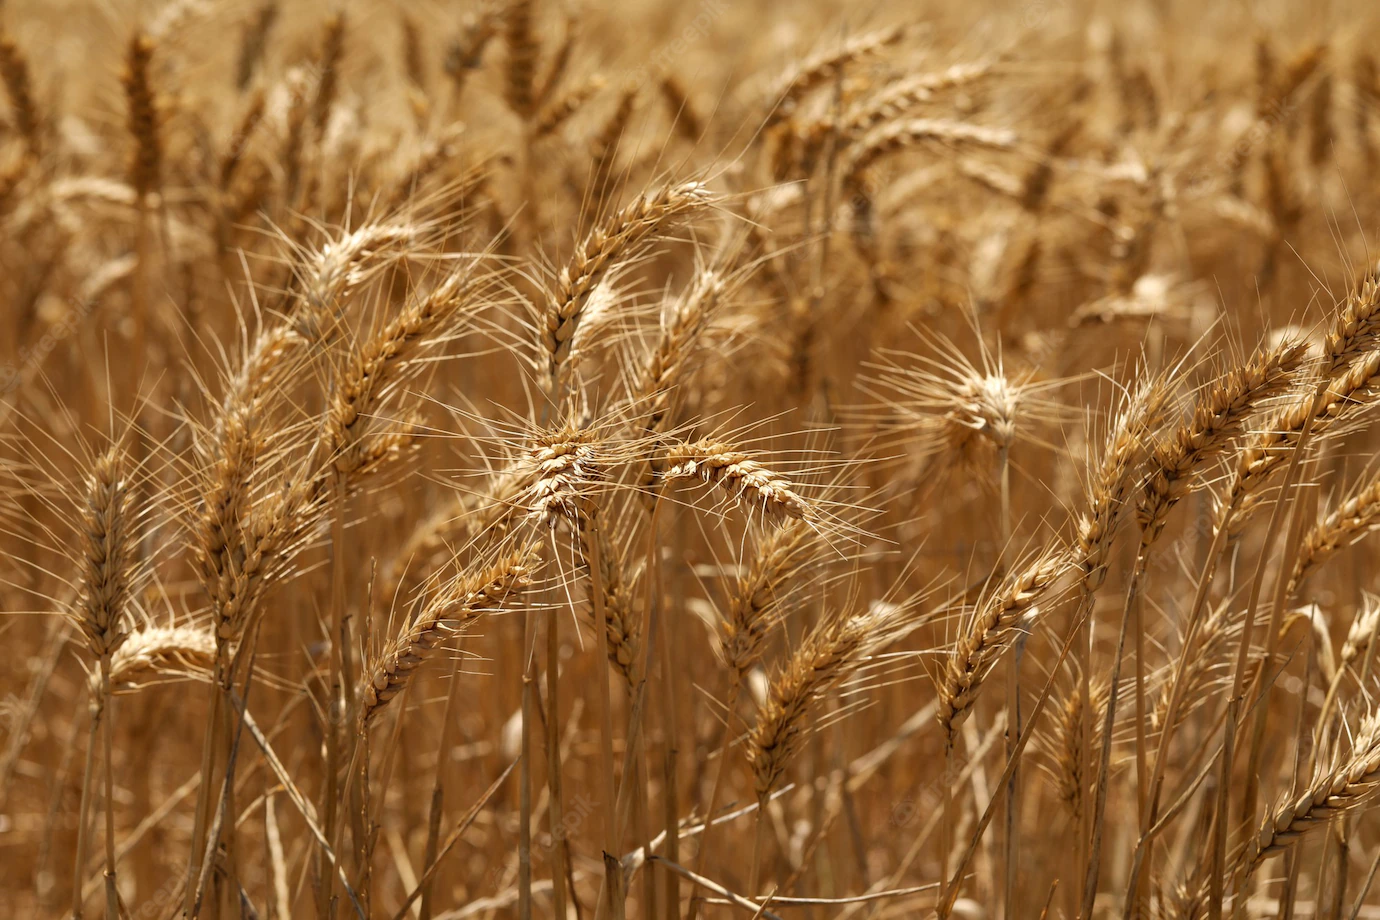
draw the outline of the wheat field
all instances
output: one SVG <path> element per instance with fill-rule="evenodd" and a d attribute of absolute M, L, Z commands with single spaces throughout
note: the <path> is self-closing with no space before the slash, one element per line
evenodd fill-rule
<path fill-rule="evenodd" d="M 1380 919 L 1380 706 L 1380 462 L 1380 10 L 1363 1 L 1044 0 L 904 3 L 537 0 L 5 0 L 0 25 L 0 911 L 14 917 L 516 920 L 1227 918 Z"/>

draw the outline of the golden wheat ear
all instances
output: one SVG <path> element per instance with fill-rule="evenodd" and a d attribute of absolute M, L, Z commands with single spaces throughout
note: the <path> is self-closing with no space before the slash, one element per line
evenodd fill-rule
<path fill-rule="evenodd" d="M 812 716 L 823 699 L 850 680 L 872 655 L 905 631 L 907 610 L 899 605 L 877 604 L 865 612 L 825 617 L 802 641 L 794 653 L 772 674 L 765 700 L 747 737 L 747 758 L 751 765 L 759 801 L 773 793 L 809 733 Z"/>
<path fill-rule="evenodd" d="M 964 627 L 954 648 L 947 658 L 939 683 L 938 719 L 950 746 L 954 744 L 958 728 L 970 713 L 984 682 L 1004 654 L 1022 636 L 1028 633 L 1041 609 L 1040 603 L 1070 569 L 1068 553 L 1056 547 L 1045 551 L 1020 568 L 983 602 L 976 613 Z"/>
<path fill-rule="evenodd" d="M 1288 587 L 1289 597 L 1296 597 L 1309 577 L 1342 550 L 1361 541 L 1380 527 L 1380 476 L 1373 476 L 1354 488 L 1351 494 L 1323 516 L 1304 534 Z"/>
<path fill-rule="evenodd" d="M 729 598 L 718 622 L 716 649 L 722 662 L 741 682 L 762 658 L 771 633 L 785 618 L 791 583 L 805 571 L 821 554 L 821 542 L 806 521 L 794 520 L 770 532 L 755 545 L 750 561 L 729 587 Z"/>
<path fill-rule="evenodd" d="M 129 614 L 137 555 L 138 536 L 127 458 L 123 449 L 117 446 L 98 457 L 93 463 L 85 486 L 78 543 L 81 553 L 73 562 L 80 575 L 79 587 L 72 613 L 94 658 L 106 662 L 127 641 L 130 631 Z"/>
<path fill-rule="evenodd" d="M 1225 452 L 1234 439 L 1243 432 L 1249 417 L 1271 400 L 1289 391 L 1305 361 L 1308 352 L 1301 343 L 1286 342 L 1258 351 L 1242 365 L 1231 369 L 1211 383 L 1195 405 L 1193 416 L 1153 449 L 1148 477 L 1136 510 L 1144 544 L 1153 543 L 1161 534 L 1169 511 L 1189 490 L 1194 472 L 1215 463 Z"/>
<path fill-rule="evenodd" d="M 875 55 L 903 41 L 913 31 L 908 25 L 902 24 L 884 28 L 847 39 L 835 48 L 827 48 L 791 68 L 780 80 L 771 94 L 773 107 L 764 127 L 770 128 L 793 116 L 804 98 L 815 89 L 825 86 L 848 67 Z"/>
<path fill-rule="evenodd" d="M 127 124 L 130 135 L 134 142 L 134 150 L 128 172 L 130 184 L 140 200 L 159 189 L 164 157 L 161 116 L 152 81 L 152 61 L 155 49 L 154 40 L 143 34 L 135 34 L 130 41 L 126 55 L 125 70 L 122 77 L 128 108 Z"/>
<path fill-rule="evenodd" d="M 576 333 L 596 290 L 618 263 L 634 257 L 641 246 L 681 221 L 714 204 L 719 198 L 700 181 L 676 185 L 669 185 L 645 192 L 601 224 L 584 239 L 567 265 L 561 270 L 542 315 L 539 333 L 542 364 L 553 394 L 562 378 L 562 369 L 571 354 Z"/>
<path fill-rule="evenodd" d="M 215 635 L 209 630 L 192 625 L 169 626 L 149 625 L 131 632 L 111 658 L 110 681 L 113 693 L 133 692 L 151 684 L 190 679 L 210 682 L 213 673 L 216 654 Z"/>
<path fill-rule="evenodd" d="M 696 480 L 721 488 L 732 501 L 748 513 L 758 512 L 774 518 L 817 519 L 818 514 L 815 508 L 795 490 L 789 480 L 760 463 L 750 455 L 727 444 L 707 439 L 691 443 L 673 444 L 659 456 L 657 464 L 662 482 L 672 483 L 685 480 Z"/>
<path fill-rule="evenodd" d="M 366 673 L 361 695 L 360 722 L 365 725 L 376 718 L 392 700 L 408 688 L 418 668 L 437 655 L 451 637 L 460 634 L 481 616 L 492 613 L 517 600 L 532 583 L 538 558 L 538 544 L 529 544 L 498 556 L 496 560 L 458 575 L 445 585 L 429 600 L 423 603 Z"/>
<path fill-rule="evenodd" d="M 1349 756 L 1335 767 L 1323 771 L 1292 801 L 1287 801 L 1266 815 L 1260 830 L 1247 844 L 1236 865 L 1236 875 L 1244 881 L 1270 856 L 1284 851 L 1296 844 L 1304 836 L 1329 825 L 1334 818 L 1374 805 L 1376 789 L 1380 789 L 1380 720 L 1373 714 L 1364 719 L 1359 727 Z"/>

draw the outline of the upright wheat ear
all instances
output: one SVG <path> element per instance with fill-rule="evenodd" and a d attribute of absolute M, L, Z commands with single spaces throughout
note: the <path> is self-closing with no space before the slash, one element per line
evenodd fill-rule
<path fill-rule="evenodd" d="M 280 11 L 277 0 L 266 0 L 257 10 L 249 24 L 244 27 L 238 53 L 236 68 L 236 86 L 241 92 L 250 86 L 256 70 L 263 59 L 269 36 L 278 18 Z"/>
<path fill-rule="evenodd" d="M 159 112 L 151 79 L 151 64 L 154 51 L 154 42 L 143 34 L 136 34 L 131 40 L 127 51 L 125 71 L 122 78 L 128 107 L 128 130 L 136 145 L 129 170 L 129 181 L 140 200 L 158 189 L 162 172 L 163 150 Z"/>
<path fill-rule="evenodd" d="M 1075 537 L 1077 559 L 1084 572 L 1085 592 L 1095 592 L 1105 580 L 1115 534 L 1125 506 L 1139 483 L 1139 463 L 1149 448 L 1150 436 L 1160 423 L 1170 391 L 1163 378 L 1154 377 L 1149 379 L 1127 397 L 1108 433 L 1101 457 L 1088 487 L 1088 506 L 1078 520 Z"/>
<path fill-rule="evenodd" d="M 1082 693 L 1078 687 L 1062 700 L 1062 704 L 1054 714 L 1053 739 L 1049 743 L 1054 763 L 1054 781 L 1059 798 L 1069 809 L 1073 819 L 1081 818 L 1086 807 L 1085 794 L 1090 785 L 1084 774 L 1086 761 L 1082 749 L 1082 728 L 1085 722 L 1091 725 L 1099 725 L 1105 715 L 1110 689 L 1105 679 L 1090 680 L 1089 697 L 1089 712 L 1084 713 Z M 1094 763 L 1098 755 L 1099 738 L 1095 736 L 1091 738 L 1091 758 Z"/>
<path fill-rule="evenodd" d="M 378 430 L 376 414 L 396 392 L 398 384 L 416 369 L 416 354 L 451 332 L 466 319 L 474 297 L 474 271 L 472 265 L 451 274 L 426 295 L 410 298 L 398 315 L 360 343 L 349 353 L 346 366 L 338 378 L 323 421 L 322 442 L 339 475 L 348 477 L 363 470 L 375 444 L 369 439 L 396 433 L 396 429 Z"/>
<path fill-rule="evenodd" d="M 80 577 L 75 604 L 72 613 L 99 668 L 92 698 L 92 728 L 82 788 L 73 893 L 73 916 L 80 918 L 85 870 L 86 820 L 90 804 L 96 727 L 104 723 L 105 863 L 107 918 L 118 917 L 113 787 L 112 718 L 105 708 L 111 692 L 112 659 L 129 637 L 129 617 L 138 535 L 135 531 L 125 454 L 117 444 L 95 460 L 84 491 L 78 539 L 81 554 L 74 562 Z"/>
<path fill-rule="evenodd" d="M 664 323 L 660 337 L 648 354 L 642 371 L 637 381 L 634 398 L 638 402 L 648 404 L 642 424 L 647 431 L 662 431 L 671 408 L 672 387 L 684 383 L 683 372 L 698 340 L 721 303 L 725 287 L 725 281 L 715 272 L 706 270 L 697 274 L 693 282 L 673 305 L 669 320 Z"/>
<path fill-rule="evenodd" d="M 591 589 L 602 591 L 609 665 L 613 666 L 630 688 L 635 685 L 637 660 L 641 639 L 641 626 L 636 607 L 638 572 L 628 566 L 627 553 L 611 537 L 611 525 L 606 519 L 596 532 L 588 526 L 589 514 L 580 514 L 577 524 L 579 543 L 583 564 L 592 576 L 596 556 L 599 567 L 599 578 L 591 578 Z M 597 608 L 591 597 L 591 607 Z"/>
<path fill-rule="evenodd" d="M 1323 436 L 1373 406 L 1380 395 L 1380 350 L 1363 354 L 1327 380 L 1319 398 L 1310 392 L 1293 399 L 1275 414 L 1250 438 L 1238 456 L 1235 470 L 1226 495 L 1219 503 L 1214 526 L 1230 525 L 1234 536 L 1262 502 L 1267 487 L 1284 468 L 1305 427 L 1309 426 L 1314 435 Z"/>
<path fill-rule="evenodd" d="M 513 0 L 504 14 L 505 33 L 508 57 L 505 78 L 505 95 L 509 104 L 518 115 L 525 119 L 531 117 L 535 104 L 537 60 L 540 50 L 533 32 L 534 0 Z"/>
<path fill-rule="evenodd" d="M 95 659 L 108 659 L 123 645 L 129 635 L 128 608 L 131 598 L 137 539 L 133 526 L 134 517 L 123 450 L 115 446 L 95 461 L 86 486 L 79 538 L 81 553 L 77 560 L 80 583 L 73 614 Z"/>
<path fill-rule="evenodd" d="M 341 9 L 327 19 L 316 65 L 317 74 L 316 91 L 310 107 L 311 118 L 319 137 L 324 133 L 337 97 L 339 86 L 339 69 L 344 56 L 346 33 L 346 14 Z"/>
<path fill-rule="evenodd" d="M 817 553 L 816 535 L 806 521 L 796 520 L 772 531 L 760 541 L 746 570 L 732 585 L 728 608 L 718 625 L 717 650 L 724 663 L 741 681 L 762 657 L 767 639 L 786 614 L 789 583 L 806 568 Z"/>

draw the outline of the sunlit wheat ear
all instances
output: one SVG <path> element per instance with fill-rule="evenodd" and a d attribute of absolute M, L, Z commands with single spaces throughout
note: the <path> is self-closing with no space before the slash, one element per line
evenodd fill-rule
<path fill-rule="evenodd" d="M 349 477 L 364 464 L 365 438 L 373 430 L 376 413 L 396 395 L 400 386 L 420 369 L 414 359 L 455 332 L 473 317 L 481 278 L 474 265 L 454 271 L 427 294 L 412 297 L 394 317 L 357 345 L 347 358 L 346 365 L 336 381 L 326 413 L 321 439 L 339 474 Z"/>
<path fill-rule="evenodd" d="M 261 614 L 259 603 L 268 587 L 289 571 L 305 540 L 324 512 L 323 480 L 316 476 L 288 475 L 275 488 L 251 503 L 244 506 L 236 518 L 224 520 L 224 529 L 214 534 L 221 544 L 219 551 L 212 552 L 199 543 L 194 548 L 194 558 L 199 576 L 212 604 L 216 635 L 224 646 L 236 643 Z M 227 540 L 226 529 L 234 536 Z"/>
<path fill-rule="evenodd" d="M 1380 528 L 1380 475 L 1367 480 L 1347 498 L 1320 519 L 1305 534 L 1302 540 L 1288 590 L 1291 597 L 1296 595 L 1307 578 L 1343 549 L 1356 543 Z"/>
<path fill-rule="evenodd" d="M 614 530 L 607 517 L 600 523 L 597 532 L 588 526 L 590 511 L 586 510 L 581 516 L 577 530 L 582 563 L 589 572 L 597 543 L 600 576 L 597 583 L 603 594 L 603 609 L 606 625 L 609 663 L 630 687 L 634 685 L 636 665 L 641 637 L 641 621 L 637 606 L 641 568 L 629 565 L 626 544 L 616 543 L 623 535 Z"/>
<path fill-rule="evenodd" d="M 418 229 L 405 224 L 367 223 L 356 230 L 340 234 L 307 255 L 305 263 L 296 270 L 301 280 L 301 298 L 308 314 L 299 322 L 299 330 L 308 338 L 319 338 L 322 330 L 301 327 L 303 323 L 322 323 L 322 314 L 331 314 L 337 307 L 337 302 L 387 264 L 391 256 L 404 253 L 416 246 Z"/>
<path fill-rule="evenodd" d="M 1360 725 L 1349 756 L 1341 763 L 1320 773 L 1295 800 L 1283 804 L 1266 814 L 1264 823 L 1253 839 L 1249 841 L 1237 865 L 1239 875 L 1244 877 L 1256 870 L 1265 859 L 1290 847 L 1306 834 L 1326 827 L 1337 817 L 1372 806 L 1380 789 L 1380 722 L 1375 715 L 1369 715 Z"/>
<path fill-rule="evenodd" d="M 772 673 L 766 698 L 747 737 L 747 756 L 752 769 L 759 800 L 773 793 L 811 728 L 811 716 L 824 697 L 843 686 L 872 655 L 905 631 L 905 608 L 891 604 L 878 604 L 866 612 L 826 617 L 808 633 L 788 660 Z"/>
<path fill-rule="evenodd" d="M 728 283 L 721 274 L 707 269 L 698 272 L 684 292 L 671 305 L 668 316 L 664 317 L 660 335 L 650 351 L 633 388 L 632 398 L 636 405 L 646 407 L 642 427 L 655 433 L 664 429 L 671 408 L 672 388 L 684 383 L 688 363 L 699 339 L 722 302 Z"/>
<path fill-rule="evenodd" d="M 909 26 L 897 25 L 856 36 L 829 46 L 795 66 L 779 81 L 770 94 L 774 106 L 765 126 L 769 128 L 793 116 L 805 96 L 815 89 L 827 85 L 845 68 L 901 42 L 908 34 Z"/>
<path fill-rule="evenodd" d="M 766 534 L 754 547 L 745 569 L 731 584 L 726 609 L 721 611 L 716 636 L 716 650 L 722 662 L 742 680 L 763 656 L 767 640 L 788 612 L 787 605 L 793 583 L 818 557 L 821 545 L 817 535 L 804 520 L 794 520 Z"/>
<path fill-rule="evenodd" d="M 659 480 L 668 483 L 686 480 L 696 480 L 719 487 L 747 513 L 759 512 L 769 517 L 805 519 L 818 519 L 818 510 L 794 489 L 789 480 L 753 459 L 751 455 L 724 443 L 706 439 L 697 442 L 673 444 L 660 455 L 656 466 L 660 469 Z"/>
<path fill-rule="evenodd" d="M 1314 406 L 1314 393 L 1308 392 L 1296 397 L 1264 422 L 1262 429 L 1250 437 L 1238 455 L 1227 493 L 1220 499 L 1214 525 L 1220 527 L 1224 519 L 1231 518 L 1233 535 L 1243 526 L 1254 510 L 1260 507 L 1268 487 L 1287 463 L 1290 451 L 1298 441 Z M 1380 395 L 1380 350 L 1363 354 L 1329 379 L 1311 422 L 1311 431 L 1319 438 L 1346 427 L 1372 406 Z"/>
<path fill-rule="evenodd" d="M 634 257 L 641 246 L 696 212 L 712 205 L 718 198 L 702 183 L 692 182 L 674 186 L 665 186 L 641 195 L 594 230 L 582 241 L 569 263 L 561 270 L 544 311 L 541 330 L 542 359 L 552 387 L 559 380 L 562 366 L 570 354 L 574 338 L 594 291 L 618 262 Z"/>
<path fill-rule="evenodd" d="M 127 639 L 112 656 L 110 668 L 111 690 L 116 693 L 133 692 L 145 686 L 164 682 L 191 679 L 209 682 L 215 665 L 216 643 L 214 634 L 206 629 L 188 625 L 176 626 L 149 626 L 129 632 Z M 92 674 L 93 696 L 98 690 L 98 675 Z"/>
<path fill-rule="evenodd" d="M 132 505 L 127 457 L 122 448 L 116 445 L 95 460 L 84 487 L 78 537 L 79 554 L 75 561 L 80 578 L 77 596 L 71 612 L 92 655 L 98 659 L 109 658 L 126 642 L 130 631 L 129 615 L 139 536 L 134 525 L 137 516 Z"/>
<path fill-rule="evenodd" d="M 1380 273 L 1369 271 L 1361 278 L 1344 302 L 1325 340 L 1324 351 L 1327 361 L 1326 373 L 1335 373 L 1352 361 L 1380 345 Z"/>
<path fill-rule="evenodd" d="M 982 602 L 971 620 L 963 626 L 956 645 L 948 657 L 939 681 L 938 716 L 948 744 L 954 744 L 958 727 L 968 715 L 985 680 L 1002 656 L 1020 636 L 1032 628 L 1050 591 L 1070 569 L 1069 553 L 1059 548 L 1046 551 L 1019 569 L 988 598 Z"/>
<path fill-rule="evenodd" d="M 845 152 L 840 168 L 844 187 L 860 195 L 872 198 L 866 187 L 865 175 L 881 158 L 900 151 L 918 147 L 945 148 L 960 150 L 971 149 L 1010 150 L 1016 146 L 1019 136 L 1012 130 L 982 126 L 948 119 L 919 118 L 886 124 L 864 135 Z"/>
<path fill-rule="evenodd" d="M 540 434 L 534 440 L 524 462 L 531 472 L 531 482 L 520 499 L 532 521 L 554 528 L 561 524 L 577 527 L 584 513 L 602 487 L 608 475 L 608 459 L 603 453 L 604 439 L 600 433 L 590 429 L 566 428 Z"/>
<path fill-rule="evenodd" d="M 414 617 L 386 647 L 366 675 L 362 693 L 361 724 L 369 723 L 399 694 L 407 688 L 418 669 L 442 650 L 447 640 L 463 631 L 477 618 L 516 600 L 531 583 L 538 559 L 538 544 L 534 543 L 505 554 L 495 561 L 477 567 L 454 578 L 423 604 Z"/>
<path fill-rule="evenodd" d="M 1037 380 L 1030 374 L 1014 377 L 1008 374 L 1000 355 L 991 355 L 984 345 L 979 364 L 974 364 L 953 343 L 937 337 L 931 341 L 935 355 L 883 352 L 884 364 L 868 365 L 880 373 L 866 380 L 865 390 L 883 403 L 863 415 L 863 419 L 878 416 L 894 420 L 907 451 L 922 458 L 939 457 L 951 463 L 979 470 L 990 469 L 994 450 L 1008 450 L 1020 440 L 1035 439 L 1035 431 L 1041 425 L 1067 418 L 1070 411 L 1045 395 L 1065 385 L 1065 380 Z"/>
<path fill-rule="evenodd" d="M 1137 518 L 1142 530 L 1142 544 L 1147 546 L 1155 541 L 1163 530 L 1169 511 L 1189 491 L 1197 471 L 1217 461 L 1236 437 L 1243 432 L 1248 418 L 1268 401 L 1288 390 L 1306 357 L 1306 347 L 1299 343 L 1287 342 L 1256 352 L 1250 359 L 1215 379 L 1198 398 L 1191 418 L 1179 425 L 1171 435 L 1157 443 L 1152 451 L 1147 480 L 1137 507 Z"/>
<path fill-rule="evenodd" d="M 1084 575 L 1085 589 L 1096 591 L 1105 580 L 1115 534 L 1124 509 L 1141 480 L 1140 462 L 1150 449 L 1150 436 L 1159 427 L 1171 390 L 1164 376 L 1143 377 L 1137 389 L 1126 394 L 1121 407 L 1110 427 L 1102 451 L 1087 488 L 1087 507 L 1079 517 L 1076 527 L 1074 548 Z"/>
<path fill-rule="evenodd" d="M 1367 592 L 1349 628 L 1341 649 L 1338 662 L 1339 670 L 1343 670 L 1360 660 L 1368 650 L 1380 617 L 1380 598 Z"/>

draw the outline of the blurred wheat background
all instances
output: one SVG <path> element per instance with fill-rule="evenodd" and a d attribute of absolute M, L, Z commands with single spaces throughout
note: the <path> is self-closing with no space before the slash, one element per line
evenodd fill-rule
<path fill-rule="evenodd" d="M 0 10 L 0 901 L 7 916 L 133 918 L 831 918 L 1380 917 L 1380 724 L 1377 691 L 1380 349 L 1380 11 L 1368 3 L 1044 0 L 843 4 L 555 0 L 7 0 Z"/>

